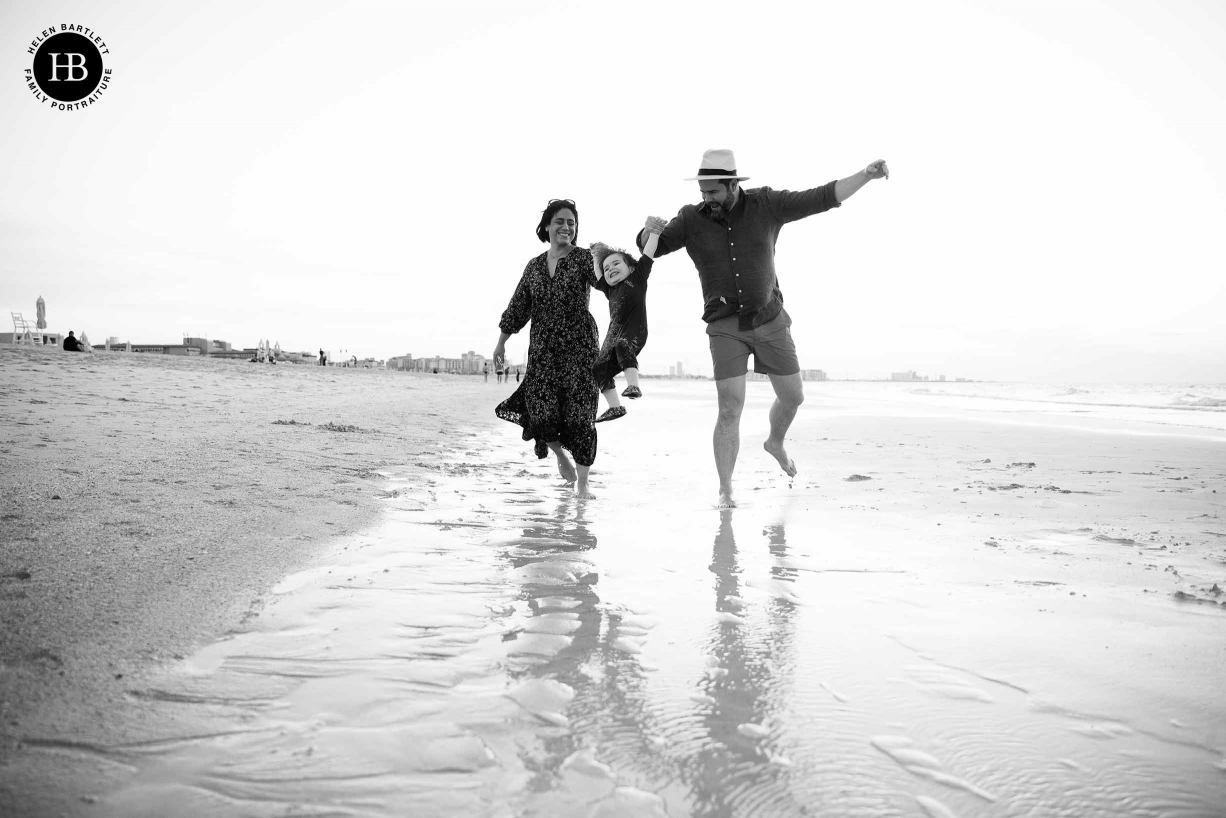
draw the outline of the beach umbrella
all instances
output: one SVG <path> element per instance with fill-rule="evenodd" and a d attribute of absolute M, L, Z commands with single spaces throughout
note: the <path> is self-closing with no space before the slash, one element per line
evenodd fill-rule
<path fill-rule="evenodd" d="M 47 328 L 46 317 L 46 307 L 44 299 L 40 296 L 39 296 L 36 303 L 36 316 L 37 314 L 36 328 L 41 330 Z"/>

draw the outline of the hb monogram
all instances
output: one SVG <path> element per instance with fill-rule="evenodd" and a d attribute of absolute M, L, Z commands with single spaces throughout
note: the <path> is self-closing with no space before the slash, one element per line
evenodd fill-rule
<path fill-rule="evenodd" d="M 50 53 L 51 63 L 51 74 L 49 81 L 61 81 L 59 74 L 61 67 L 67 71 L 66 81 L 83 81 L 90 75 L 85 64 L 85 55 L 80 53 Z M 62 56 L 67 58 L 66 64 L 61 65 L 59 59 Z M 80 76 L 76 76 L 76 71 L 80 69 Z"/>

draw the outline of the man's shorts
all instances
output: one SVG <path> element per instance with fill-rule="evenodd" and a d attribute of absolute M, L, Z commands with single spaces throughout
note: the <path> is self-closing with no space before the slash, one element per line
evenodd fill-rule
<path fill-rule="evenodd" d="M 790 331 L 791 320 L 786 311 L 782 308 L 775 318 L 755 329 L 743 331 L 738 328 L 739 317 L 734 315 L 708 323 L 706 329 L 709 339 L 715 379 L 720 380 L 744 375 L 747 371 L 747 361 L 750 354 L 754 354 L 754 371 L 758 373 L 780 375 L 797 374 L 800 370 L 795 346 Z"/>

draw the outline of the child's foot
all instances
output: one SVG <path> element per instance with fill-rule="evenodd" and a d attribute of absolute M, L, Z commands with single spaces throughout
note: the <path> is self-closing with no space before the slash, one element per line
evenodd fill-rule
<path fill-rule="evenodd" d="M 621 406 L 615 406 L 608 409 L 599 417 L 594 421 L 597 423 L 616 419 L 624 416 L 628 413 L 625 408 Z"/>
<path fill-rule="evenodd" d="M 625 390 L 620 394 L 623 396 L 632 399 L 636 399 L 642 397 L 642 392 L 638 386 L 627 386 Z"/>

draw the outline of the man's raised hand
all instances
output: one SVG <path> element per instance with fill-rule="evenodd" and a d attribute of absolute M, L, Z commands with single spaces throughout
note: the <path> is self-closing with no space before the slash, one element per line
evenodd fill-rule
<path fill-rule="evenodd" d="M 877 160 L 867 165 L 864 171 L 866 176 L 870 180 L 883 177 L 889 179 L 889 171 L 885 160 Z"/>

